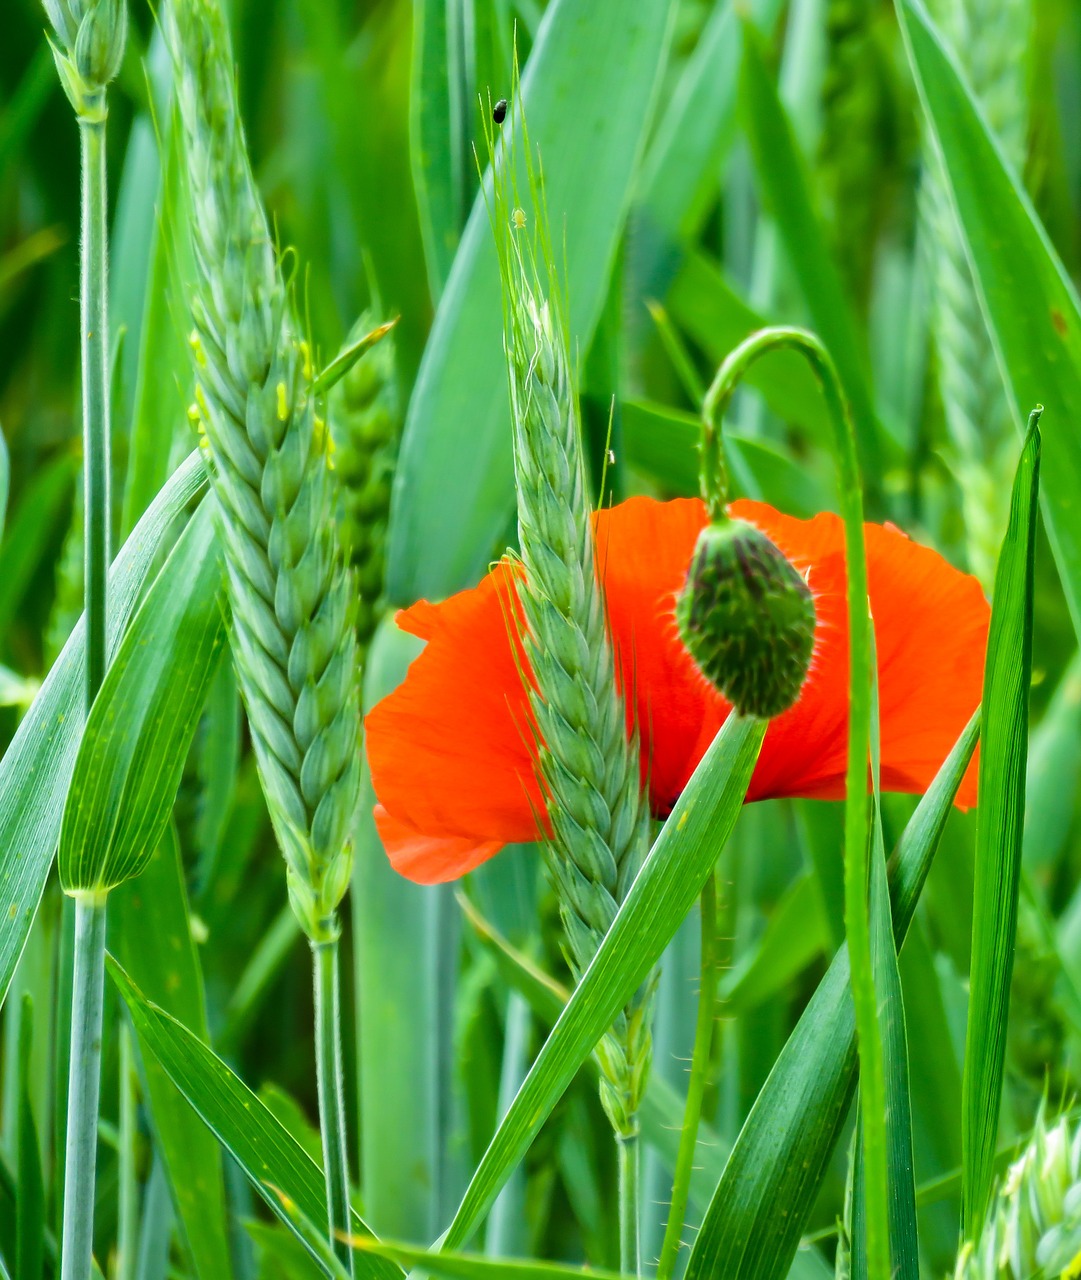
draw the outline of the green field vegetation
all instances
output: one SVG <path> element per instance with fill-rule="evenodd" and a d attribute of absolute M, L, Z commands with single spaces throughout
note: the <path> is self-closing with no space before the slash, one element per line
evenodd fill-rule
<path fill-rule="evenodd" d="M 1081 5 L 1073 0 L 116 0 L 2 0 L 0 85 L 0 1280 L 265 1280 L 612 1276 L 1006 1280 L 1081 1274 L 1081 218 Z M 704 513 L 680 547 L 621 514 L 701 493 L 715 526 L 674 610 Z M 395 610 L 475 588 L 484 578 L 488 621 L 448 641 L 433 609 L 397 627 Z M 700 668 L 743 714 L 694 719 L 716 693 L 676 679 L 683 634 Z M 835 512 L 828 556 L 803 522 Z M 728 498 L 765 506 L 732 525 Z"/>

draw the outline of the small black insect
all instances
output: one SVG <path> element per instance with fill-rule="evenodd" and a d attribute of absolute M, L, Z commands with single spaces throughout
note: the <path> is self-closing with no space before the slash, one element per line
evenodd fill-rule
<path fill-rule="evenodd" d="M 495 105 L 492 112 L 494 123 L 501 126 L 506 117 L 508 104 L 506 98 L 501 98 Z"/>

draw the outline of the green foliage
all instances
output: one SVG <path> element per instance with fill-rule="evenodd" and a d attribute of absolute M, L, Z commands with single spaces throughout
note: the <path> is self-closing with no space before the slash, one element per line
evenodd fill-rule
<path fill-rule="evenodd" d="M 221 572 L 216 556 L 209 509 L 202 509 L 192 520 L 146 597 L 112 661 L 84 728 L 65 807 L 57 858 L 61 884 L 68 894 L 99 896 L 138 875 L 155 850 L 168 822 L 186 757 L 225 638 L 219 591 Z"/>
<path fill-rule="evenodd" d="M 1028 706 L 1031 665 L 1033 569 L 1041 457 L 1040 412 L 1032 414 L 1013 489 L 1009 524 L 998 566 L 984 686 L 985 708 L 980 766 L 981 804 L 977 830 L 970 995 L 963 1084 L 964 1224 L 969 1236 L 979 1236 L 990 1190 L 1001 1100 L 1010 985 L 1016 937 L 1028 746 Z"/>
<path fill-rule="evenodd" d="M 659 971 L 647 1013 L 653 1059 L 640 1107 L 642 1275 L 653 1275 L 672 1196 L 699 1011 L 699 886 L 716 876 L 718 971 L 708 1055 L 696 1055 L 702 1111 L 673 1278 L 877 1276 L 868 1227 L 904 1279 L 1013 1280 L 1077 1269 L 1078 1139 L 1070 1102 L 1081 1087 L 1081 701 L 1076 637 L 1081 633 L 1081 152 L 1075 138 L 1081 55 L 1077 6 L 1049 0 L 227 0 L 7 0 L 0 58 L 0 1277 L 59 1278 L 74 920 L 53 862 L 82 889 L 140 870 L 111 894 L 92 1273 L 113 1280 L 305 1280 L 314 1275 L 570 1278 L 618 1273 L 617 1154 L 598 1094 L 597 1045 Z M 529 475 L 516 474 L 488 171 L 485 137 L 525 161 L 512 84 L 516 52 L 566 301 L 557 384 L 583 388 L 584 464 L 559 475 L 553 496 L 572 520 L 594 647 L 608 639 L 581 532 L 609 494 L 691 499 L 698 491 L 701 402 L 720 362 L 763 325 L 810 326 L 836 363 L 857 427 L 862 478 L 836 476 L 829 409 L 799 353 L 773 350 L 748 370 L 724 417 L 730 491 L 804 520 L 854 501 L 979 577 L 995 607 L 976 814 L 950 805 L 977 741 L 970 726 L 924 799 L 873 793 L 848 829 L 848 940 L 855 939 L 864 1044 L 882 1041 L 882 1079 L 861 1082 L 847 953 L 844 807 L 834 799 L 741 802 L 760 729 L 732 721 L 670 816 L 656 815 L 643 868 L 575 886 L 588 927 L 571 947 L 538 846 L 512 846 L 455 885 L 416 886 L 393 871 L 380 844 L 359 736 L 359 658 L 369 707 L 399 684 L 424 643 L 396 628 L 390 608 L 472 585 L 508 544 L 530 564 Z M 328 1241 L 308 940 L 287 903 L 299 870 L 315 890 L 301 914 L 320 918 L 350 882 L 341 940 L 347 1170 L 355 1239 Z M 100 448 L 89 449 L 93 560 L 117 547 L 106 599 L 111 675 L 86 718 L 82 387 L 113 434 L 107 510 Z M 1044 404 L 1041 526 L 1012 529 L 995 583 L 1025 411 Z M 575 725 L 597 748 L 601 780 L 629 779 L 620 690 L 608 682 L 609 713 Z M 79 320 L 81 246 L 108 237 L 108 325 Z M 547 387 L 543 328 L 519 327 L 518 382 Z M 109 191 L 82 239 L 80 133 Z M 650 647 L 634 636 L 633 680 L 657 679 Z M 885 1168 L 885 1205 L 873 1203 L 868 1140 Z M 456 689 L 463 737 L 484 707 Z M 550 627 L 533 660 L 567 657 Z M 555 820 L 593 823 L 557 795 Z M 395 318 L 393 332 L 359 352 L 371 328 Z M 93 283 L 104 318 L 104 254 Z M 784 770 L 767 737 L 764 767 Z"/>

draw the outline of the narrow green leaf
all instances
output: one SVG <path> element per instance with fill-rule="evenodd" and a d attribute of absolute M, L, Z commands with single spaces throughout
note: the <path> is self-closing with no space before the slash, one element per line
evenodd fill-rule
<path fill-rule="evenodd" d="M 931 129 L 944 161 L 944 168 L 1018 425 L 1032 404 L 1044 403 L 1053 429 L 1046 436 L 1043 499 L 1047 531 L 1077 634 L 1081 637 L 1081 522 L 1077 518 L 1077 496 L 1081 489 L 1081 446 L 1075 427 L 1081 420 L 1081 309 L 1076 292 L 1020 180 L 1006 164 L 956 64 L 918 0 L 896 0 L 910 62 Z"/>
<path fill-rule="evenodd" d="M 194 1111 L 233 1158 L 274 1213 L 292 1230 L 297 1229 L 272 1187 L 291 1198 L 310 1220 L 322 1223 L 326 1216 L 325 1184 L 322 1170 L 247 1086 L 193 1032 L 143 997 L 117 960 L 107 957 L 108 970 L 127 1006 L 144 1052 L 155 1059 Z M 374 1255 L 357 1273 L 361 1280 L 391 1280 L 402 1275 L 399 1267 Z M 354 1213 L 352 1229 L 370 1235 L 363 1221 Z"/>
<path fill-rule="evenodd" d="M 513 504 L 513 475 L 496 251 L 484 197 L 477 196 L 440 304 L 409 406 L 396 479 L 388 551 L 388 593 L 394 600 L 440 597 L 475 580 L 506 533 Z M 672 0 L 554 0 L 548 6 L 523 76 L 522 89 L 531 142 L 541 150 L 547 207 L 566 247 L 566 272 L 572 286 L 569 321 L 574 343 L 584 352 L 603 305 L 639 152 L 668 48 Z M 519 125 L 510 115 L 503 129 L 504 143 Z"/>
<path fill-rule="evenodd" d="M 741 53 L 741 27 L 734 3 L 716 4 L 659 123 L 644 163 L 635 213 L 643 218 L 649 237 L 660 237 L 662 254 L 673 246 L 694 238 L 708 212 L 735 135 L 739 62 Z M 755 0 L 750 9 L 754 20 L 764 30 L 773 29 L 783 5 L 777 0 Z"/>
<path fill-rule="evenodd" d="M 205 1038 L 207 1026 L 202 974 L 192 935 L 179 843 L 171 825 L 139 877 L 109 895 L 109 939 L 114 953 L 141 990 L 179 1020 Z M 196 1275 L 203 1280 L 222 1280 L 232 1274 L 220 1148 L 211 1134 L 191 1123 L 190 1108 L 154 1059 L 147 1054 L 142 1061 L 152 1130 L 168 1176 L 173 1200 Z"/>
<path fill-rule="evenodd" d="M 494 959 L 509 988 L 522 996 L 532 1011 L 547 1026 L 551 1028 L 562 1012 L 571 994 L 561 984 L 538 968 L 529 957 L 520 952 L 483 917 L 463 894 L 458 893 L 457 900 L 471 926 Z M 671 1174 L 674 1169 L 683 1117 L 683 1100 L 672 1085 L 656 1070 L 650 1076 L 639 1115 L 643 1138 L 658 1153 L 667 1172 Z M 723 1171 L 729 1148 L 719 1133 L 704 1122 L 700 1122 L 692 1181 L 692 1201 L 704 1208 Z M 595 1060 L 590 1057 L 584 1068 L 597 1071 Z"/>
<path fill-rule="evenodd" d="M 698 1233 L 688 1263 L 685 1280 L 708 1280 L 720 1274 L 728 1280 L 777 1280 L 787 1274 L 822 1181 L 831 1152 L 842 1129 L 856 1082 L 857 1066 L 854 1013 L 850 988 L 847 948 L 840 949 L 777 1060 L 740 1133 Z M 978 738 L 978 716 L 974 716 L 919 804 L 890 861 L 890 889 L 895 937 L 900 945 L 907 930 L 953 802 Z"/>
<path fill-rule="evenodd" d="M 859 329 L 825 238 L 812 200 L 807 172 L 775 83 L 768 70 L 759 33 L 745 19 L 741 84 L 745 123 L 763 199 L 775 219 L 781 239 L 816 330 L 832 356 L 851 408 L 858 441 L 861 469 L 869 484 L 877 482 L 882 470 L 879 430 L 867 364 Z"/>
<path fill-rule="evenodd" d="M 963 1225 L 966 1239 L 978 1239 L 990 1194 L 1002 1095 L 1010 987 L 1015 947 L 1025 806 L 1035 541 L 1040 469 L 1039 411 L 1033 412 L 1013 485 L 1009 521 L 996 573 L 984 679 L 984 724 L 979 773 L 979 809 L 977 825 L 972 949 L 965 1056 L 962 1085 Z"/>
<path fill-rule="evenodd" d="M 65 798 L 74 767 L 82 729 L 81 690 L 84 680 L 84 627 L 80 621 L 49 674 L 0 763 L 0 848 L 6 851 L 0 867 L 0 999 L 5 996 L 31 926 L 57 846 Z M 110 643 L 115 647 L 127 624 L 161 545 L 175 520 L 206 484 L 202 460 L 196 451 L 180 466 L 149 508 L 115 560 L 110 576 Z"/>
<path fill-rule="evenodd" d="M 536 1059 L 520 1091 L 503 1120 L 472 1179 L 444 1242 L 452 1250 L 468 1240 L 586 1057 L 651 970 L 696 899 L 734 825 L 747 790 L 765 730 L 764 722 L 731 715 L 722 727 L 675 806 L 595 956 Z"/>
<path fill-rule="evenodd" d="M 621 1273 L 600 1269 L 549 1262 L 491 1258 L 459 1253 L 437 1253 L 400 1242 L 364 1241 L 354 1251 L 354 1259 L 373 1252 L 392 1259 L 404 1267 L 419 1268 L 429 1275 L 447 1280 L 622 1280 Z"/>
<path fill-rule="evenodd" d="M 447 0 L 417 0 L 413 7 L 413 43 L 409 122 L 410 158 L 431 297 L 435 302 L 440 298 L 450 271 L 462 224 L 461 168 L 466 159 L 455 146 L 456 134 L 452 121 L 449 76 Z"/>
<path fill-rule="evenodd" d="M 873 799 L 869 907 L 873 967 L 878 1004 L 878 1019 L 884 1052 L 885 1080 L 884 1117 L 887 1163 L 888 1215 L 891 1276 L 901 1280 L 919 1280 L 919 1241 L 916 1213 L 907 1030 L 896 944 L 890 911 L 881 807 L 878 678 L 874 678 L 871 741 Z M 866 1232 L 866 1185 L 863 1152 L 863 1116 L 861 1111 L 857 1123 L 852 1175 L 851 1264 L 852 1280 L 869 1280 Z M 877 672 L 877 660 L 872 663 L 872 671 Z"/>
<path fill-rule="evenodd" d="M 140 607 L 111 664 L 90 713 L 79 751 L 64 813 L 58 855 L 61 883 L 67 893 L 103 893 L 139 874 L 165 830 L 190 745 L 226 637 L 221 602 L 222 575 L 218 561 L 210 506 L 205 504 L 194 515 Z"/>

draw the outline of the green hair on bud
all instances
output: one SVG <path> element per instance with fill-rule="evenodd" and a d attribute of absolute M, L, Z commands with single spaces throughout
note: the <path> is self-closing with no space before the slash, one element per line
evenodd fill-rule
<path fill-rule="evenodd" d="M 698 538 L 684 584 L 677 600 L 676 616 L 681 638 L 704 677 L 742 714 L 772 719 L 795 703 L 805 680 L 813 651 L 816 614 L 813 597 L 806 582 L 780 550 L 765 534 L 745 521 L 727 519 L 707 525 Z"/>

